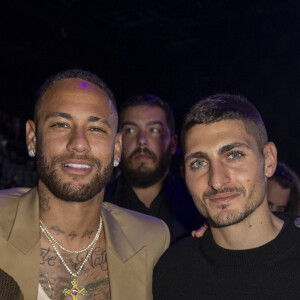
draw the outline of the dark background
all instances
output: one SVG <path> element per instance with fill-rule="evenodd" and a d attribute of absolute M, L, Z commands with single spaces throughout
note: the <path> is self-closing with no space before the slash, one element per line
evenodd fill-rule
<path fill-rule="evenodd" d="M 299 132 L 300 94 L 299 84 L 300 74 L 300 1 L 296 0 L 275 1 L 236 0 L 165 0 L 137 1 L 115 0 L 102 1 L 58 0 L 39 0 L 35 1 L 15 0 L 2 0 L 0 12 L 0 37 L 1 75 L 0 80 L 1 102 L 0 111 L 12 117 L 21 117 L 23 121 L 31 117 L 34 95 L 39 86 L 48 76 L 64 69 L 78 67 L 97 73 L 113 91 L 119 103 L 130 96 L 146 92 L 156 94 L 168 102 L 174 110 L 177 124 L 177 132 L 179 132 L 183 116 L 194 102 L 207 95 L 219 92 L 237 93 L 245 96 L 257 106 L 261 113 L 269 133 L 269 139 L 276 143 L 279 153 L 279 158 L 300 173 L 300 136 Z"/>

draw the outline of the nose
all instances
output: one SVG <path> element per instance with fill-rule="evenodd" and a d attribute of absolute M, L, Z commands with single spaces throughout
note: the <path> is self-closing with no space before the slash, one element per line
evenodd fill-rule
<path fill-rule="evenodd" d="M 215 162 L 213 163 L 211 162 L 209 173 L 209 181 L 208 183 L 211 188 L 215 190 L 219 190 L 227 186 L 227 185 L 230 181 L 230 177 L 227 169 L 225 165 L 220 162 Z"/>
<path fill-rule="evenodd" d="M 83 130 L 77 128 L 72 131 L 69 141 L 67 145 L 67 149 L 71 152 L 84 153 L 88 152 L 91 150 L 89 142 Z"/>
<path fill-rule="evenodd" d="M 145 132 L 141 130 L 139 133 L 138 140 L 138 142 L 137 140 L 139 146 L 146 146 L 148 143 L 147 136 Z"/>

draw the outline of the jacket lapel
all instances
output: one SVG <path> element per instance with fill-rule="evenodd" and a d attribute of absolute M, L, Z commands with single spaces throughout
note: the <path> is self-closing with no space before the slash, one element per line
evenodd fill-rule
<path fill-rule="evenodd" d="M 146 295 L 147 293 L 147 280 L 146 276 L 147 272 L 146 268 L 147 256 L 146 247 L 142 246 L 136 249 L 134 243 L 134 239 L 139 239 L 139 237 L 128 237 L 123 230 L 122 227 L 126 227 L 127 219 L 118 215 L 118 222 L 113 215 L 113 206 L 105 202 L 102 207 L 102 215 L 104 223 L 104 227 L 106 240 L 106 248 L 111 294 L 112 300 L 116 300 L 120 299 L 124 300 L 141 299 L 148 299 Z"/>
<path fill-rule="evenodd" d="M 40 240 L 39 219 L 39 204 L 37 191 L 36 187 L 27 193 L 20 197 L 17 214 L 14 223 L 11 233 L 8 240 L 14 247 L 18 249 L 25 254 L 29 252 L 33 247 Z"/>

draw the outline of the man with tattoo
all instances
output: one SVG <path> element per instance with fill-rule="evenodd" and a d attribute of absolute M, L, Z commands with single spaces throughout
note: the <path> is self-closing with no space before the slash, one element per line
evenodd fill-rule
<path fill-rule="evenodd" d="M 271 213 L 268 207 L 267 194 L 267 181 L 273 174 L 276 168 L 277 152 L 274 143 L 268 142 L 266 130 L 260 115 L 254 106 L 244 98 L 234 95 L 220 94 L 211 96 L 198 102 L 192 107 L 185 120 L 182 132 L 182 142 L 185 166 L 185 178 L 188 188 L 199 211 L 208 218 L 209 226 L 202 238 L 189 237 L 175 244 L 162 256 L 154 270 L 153 294 L 155 300 L 235 299 L 300 299 L 300 218 L 283 213 Z"/>
<path fill-rule="evenodd" d="M 95 75 L 87 71 L 75 70 L 66 70 L 47 80 L 38 92 L 34 115 L 34 121 L 30 120 L 26 122 L 26 139 L 29 156 L 35 157 L 39 178 L 37 187 L 32 189 L 17 189 L 2 191 L 0 197 L 0 299 L 9 299 L 41 300 L 50 299 L 82 299 L 113 300 L 152 299 L 152 271 L 155 264 L 169 244 L 169 232 L 167 226 L 161 220 L 123 209 L 109 203 L 102 203 L 105 186 L 110 178 L 113 167 L 118 165 L 121 152 L 121 136 L 117 132 L 118 119 L 113 95 L 104 83 Z"/>

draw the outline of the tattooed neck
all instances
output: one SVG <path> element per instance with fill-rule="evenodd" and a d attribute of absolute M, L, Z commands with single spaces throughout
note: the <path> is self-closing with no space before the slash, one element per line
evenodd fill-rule
<path fill-rule="evenodd" d="M 43 187 L 39 186 L 38 190 L 39 198 L 39 204 L 40 210 L 45 212 L 50 210 L 51 208 L 49 204 L 50 200 L 50 198 L 49 194 L 45 191 Z"/>

